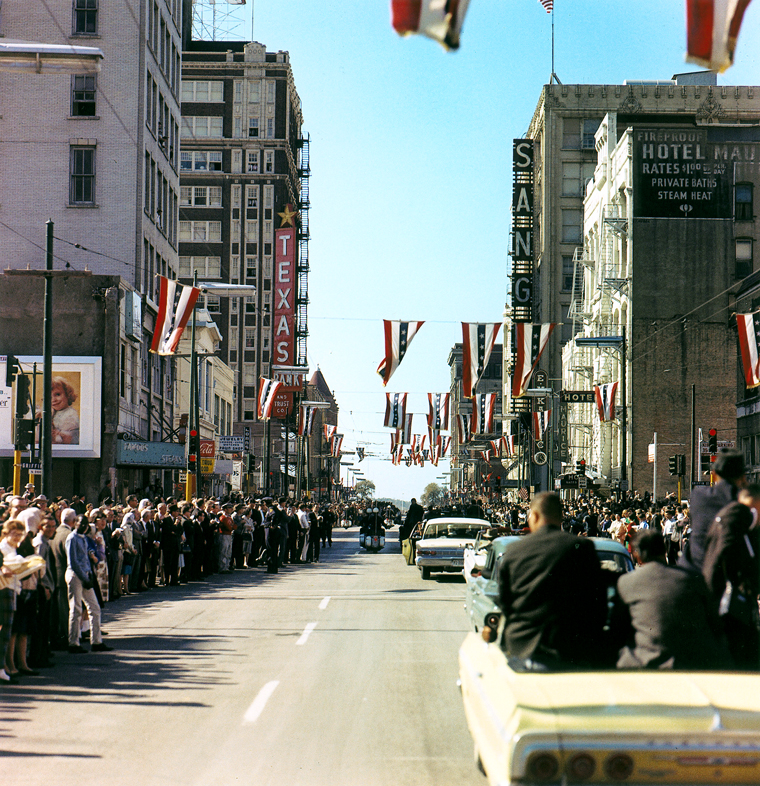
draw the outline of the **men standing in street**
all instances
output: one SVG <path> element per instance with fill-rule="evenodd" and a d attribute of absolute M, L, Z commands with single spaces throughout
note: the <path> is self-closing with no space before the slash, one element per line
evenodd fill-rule
<path fill-rule="evenodd" d="M 737 451 L 721 451 L 713 467 L 713 472 L 717 478 L 715 485 L 694 487 L 690 503 L 691 534 L 678 564 L 701 573 L 703 566 L 708 532 L 715 517 L 723 507 L 737 500 L 739 489 L 746 486 L 746 480 L 743 454 Z"/>
<path fill-rule="evenodd" d="M 61 513 L 61 522 L 57 528 L 51 546 L 55 569 L 56 582 L 54 596 L 52 600 L 55 612 L 51 615 L 53 649 L 65 649 L 68 645 L 69 600 L 65 574 L 67 569 L 66 542 L 69 535 L 73 530 L 77 515 L 73 508 L 65 508 Z"/>
<path fill-rule="evenodd" d="M 400 543 L 409 538 L 416 525 L 422 521 L 424 513 L 422 506 L 417 503 L 416 498 L 412 498 L 403 525 L 399 527 L 399 539 Z"/>
<path fill-rule="evenodd" d="M 535 670 L 582 668 L 593 664 L 606 616 L 606 592 L 600 564 L 592 541 L 562 531 L 562 503 L 557 493 L 545 492 L 534 496 L 527 521 L 532 534 L 514 543 L 504 553 L 499 570 L 499 586 L 500 604 L 506 620 L 502 644 L 508 656 L 523 668 Z"/>
<path fill-rule="evenodd" d="M 233 533 L 235 526 L 231 516 L 233 508 L 232 503 L 227 502 L 222 507 L 222 512 L 219 517 L 220 543 L 220 549 L 218 567 L 219 573 L 226 574 L 232 572 L 231 560 L 232 556 L 233 538 Z"/>

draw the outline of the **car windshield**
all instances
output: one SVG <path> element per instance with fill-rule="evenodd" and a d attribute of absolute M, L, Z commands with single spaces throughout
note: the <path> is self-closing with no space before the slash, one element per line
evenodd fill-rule
<path fill-rule="evenodd" d="M 631 560 L 627 555 L 617 551 L 598 549 L 597 554 L 602 566 L 619 573 L 624 573 L 634 569 Z"/>
<path fill-rule="evenodd" d="M 459 524 L 431 522 L 427 526 L 424 532 L 423 538 L 475 538 L 482 528 L 481 526 L 470 524 Z"/>

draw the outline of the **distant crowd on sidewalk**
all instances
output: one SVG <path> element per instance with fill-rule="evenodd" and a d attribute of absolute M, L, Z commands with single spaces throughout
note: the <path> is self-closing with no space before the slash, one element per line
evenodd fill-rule
<path fill-rule="evenodd" d="M 241 495 L 212 499 L 200 498 L 187 502 L 173 498 L 128 496 L 122 505 L 106 499 L 97 507 L 78 496 L 50 501 L 29 484 L 24 495 L 4 494 L 0 510 L 0 684 L 38 675 L 40 669 L 53 666 L 53 652 L 86 653 L 83 642 L 90 642 L 93 653 L 112 650 L 102 641 L 101 612 L 104 605 L 125 595 L 205 580 L 214 574 L 263 567 L 270 573 L 277 573 L 281 566 L 320 562 L 321 548 L 332 547 L 332 530 L 340 514 L 339 506 L 280 498 L 244 499 Z"/>

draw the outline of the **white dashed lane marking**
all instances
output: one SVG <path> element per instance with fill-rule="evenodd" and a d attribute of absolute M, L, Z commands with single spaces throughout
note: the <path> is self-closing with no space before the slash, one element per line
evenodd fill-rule
<path fill-rule="evenodd" d="M 319 609 L 321 610 L 325 610 L 331 599 L 331 598 L 332 597 L 328 596 L 323 599 L 319 605 Z"/>
<path fill-rule="evenodd" d="M 262 688 L 246 712 L 243 721 L 247 724 L 254 723 L 259 717 L 263 711 L 267 702 L 279 684 L 279 681 L 271 681 Z"/>
<path fill-rule="evenodd" d="M 304 645 L 308 639 L 310 634 L 317 627 L 317 622 L 313 622 L 307 624 L 302 634 L 298 640 L 297 639 L 296 645 Z"/>

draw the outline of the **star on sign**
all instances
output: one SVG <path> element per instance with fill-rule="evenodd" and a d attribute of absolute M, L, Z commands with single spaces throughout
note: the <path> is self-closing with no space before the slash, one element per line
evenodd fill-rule
<path fill-rule="evenodd" d="M 283 212 L 278 213 L 281 219 L 280 227 L 287 226 L 294 226 L 294 218 L 297 214 L 297 212 L 293 210 L 291 205 L 287 204 Z"/>

